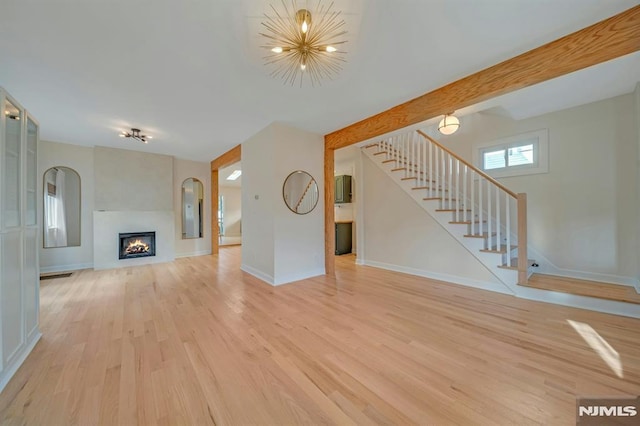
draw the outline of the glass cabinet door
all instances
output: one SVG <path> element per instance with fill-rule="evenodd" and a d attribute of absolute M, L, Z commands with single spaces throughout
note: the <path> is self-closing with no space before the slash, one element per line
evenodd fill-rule
<path fill-rule="evenodd" d="M 38 126 L 32 118 L 27 115 L 27 136 L 26 147 L 27 151 L 26 156 L 26 206 L 25 225 L 29 226 L 37 224 L 36 201 L 37 201 L 36 194 L 37 184 L 36 180 L 37 172 L 37 159 L 36 155 L 37 149 L 38 132 L 39 130 Z"/>
<path fill-rule="evenodd" d="M 8 100 L 6 100 L 3 106 L 5 127 L 4 131 L 5 135 L 3 178 L 3 198 L 2 224 L 4 229 L 16 227 L 20 227 L 20 179 L 21 173 L 20 160 L 21 140 L 23 112 Z"/>

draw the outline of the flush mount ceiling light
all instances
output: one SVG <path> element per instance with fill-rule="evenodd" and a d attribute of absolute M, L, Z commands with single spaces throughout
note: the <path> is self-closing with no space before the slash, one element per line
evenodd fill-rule
<path fill-rule="evenodd" d="M 130 132 L 128 132 L 124 131 L 119 134 L 120 137 L 125 138 L 132 138 L 137 140 L 146 144 L 148 143 L 148 140 L 152 139 L 152 136 L 147 135 L 143 135 L 141 134 L 141 130 L 136 128 L 132 128 Z"/>
<path fill-rule="evenodd" d="M 444 135 L 450 135 L 454 133 L 459 129 L 460 125 L 459 119 L 452 114 L 454 113 L 447 113 L 444 117 L 440 122 L 438 126 L 438 130 Z"/>
<path fill-rule="evenodd" d="M 345 52 L 338 50 L 338 46 L 348 42 L 342 37 L 347 33 L 344 29 L 345 22 L 340 17 L 340 12 L 333 11 L 333 1 L 327 7 L 319 0 L 314 13 L 306 8 L 299 8 L 296 1 L 292 0 L 289 6 L 282 0 L 282 10 L 278 11 L 271 5 L 274 16 L 265 15 L 265 21 L 261 23 L 266 31 L 259 34 L 266 39 L 266 44 L 262 47 L 268 49 L 271 53 L 265 57 L 266 64 L 273 67 L 272 76 L 282 78 L 284 82 L 292 85 L 299 79 L 301 87 L 305 74 L 310 79 L 312 85 L 319 84 L 322 78 L 330 78 L 341 70 L 341 63 L 345 62 L 344 57 Z"/>

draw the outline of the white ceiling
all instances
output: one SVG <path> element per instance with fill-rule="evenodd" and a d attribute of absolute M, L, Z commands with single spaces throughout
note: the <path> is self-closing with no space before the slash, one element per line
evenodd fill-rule
<path fill-rule="evenodd" d="M 334 0 L 337 8 L 344 11 L 349 37 L 347 63 L 341 75 L 317 88 L 284 86 L 280 80 L 272 79 L 263 63 L 258 34 L 262 14 L 268 10 L 269 0 L 0 0 L 0 83 L 40 120 L 42 139 L 85 145 L 100 145 L 168 154 L 208 162 L 275 120 L 322 135 L 364 118 L 637 5 L 638 0 Z M 136 126 L 155 137 L 148 145 L 117 137 L 118 132 Z"/>

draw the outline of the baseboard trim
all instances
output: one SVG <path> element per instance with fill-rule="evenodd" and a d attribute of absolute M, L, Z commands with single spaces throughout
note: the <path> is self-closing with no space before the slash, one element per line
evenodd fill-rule
<path fill-rule="evenodd" d="M 325 271 L 324 266 L 311 271 L 312 272 L 306 271 L 304 273 L 292 274 L 283 279 L 278 279 L 273 282 L 275 286 L 283 285 L 310 278 L 316 277 L 321 275 L 325 275 Z"/>
<path fill-rule="evenodd" d="M 534 268 L 534 273 L 545 275 L 554 275 L 563 277 L 587 280 L 634 287 L 640 294 L 640 282 L 638 278 L 618 276 L 616 275 L 568 269 L 559 267 L 552 262 L 538 249 L 529 245 L 528 247 L 529 253 L 529 257 L 536 260 L 540 267 Z"/>
<path fill-rule="evenodd" d="M 275 286 L 273 277 L 257 269 L 247 265 L 243 264 L 241 264 L 241 270 L 265 282 L 270 285 Z"/>
<path fill-rule="evenodd" d="M 476 280 L 458 276 L 433 272 L 393 264 L 363 259 L 361 264 L 387 270 L 414 275 L 445 282 L 455 284 L 501 293 L 503 294 L 514 295 L 514 293 L 502 283 L 494 283 Z"/>
<path fill-rule="evenodd" d="M 612 275 L 565 269 L 557 268 L 554 272 L 554 270 L 535 271 L 533 272 L 541 275 L 549 275 L 593 281 L 632 287 L 637 291 L 640 289 L 640 282 L 636 279 L 629 277 L 624 277 Z"/>
<path fill-rule="evenodd" d="M 41 332 L 38 329 L 38 332 L 32 334 L 32 338 L 30 342 L 25 346 L 19 356 L 15 358 L 13 362 L 8 366 L 4 369 L 0 375 L 0 392 L 2 392 L 11 379 L 15 374 L 19 368 L 24 362 L 42 336 Z"/>
<path fill-rule="evenodd" d="M 93 263 L 79 263 L 81 264 L 76 264 L 60 265 L 40 267 L 40 273 L 64 272 L 71 271 L 75 271 L 85 269 L 93 269 Z"/>
<path fill-rule="evenodd" d="M 210 250 L 203 250 L 199 251 L 187 253 L 183 253 L 177 254 L 176 253 L 175 258 L 177 258 L 194 257 L 207 255 L 211 255 L 212 251 Z"/>
<path fill-rule="evenodd" d="M 640 306 L 635 304 L 577 295 L 527 287 L 519 287 L 517 297 L 524 299 L 540 302 L 605 313 L 609 314 L 636 318 L 640 318 Z"/>

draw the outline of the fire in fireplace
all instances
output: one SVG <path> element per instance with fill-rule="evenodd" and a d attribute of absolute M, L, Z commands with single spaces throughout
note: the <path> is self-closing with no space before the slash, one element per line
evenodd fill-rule
<path fill-rule="evenodd" d="M 126 259 L 151 256 L 155 256 L 155 232 L 138 232 L 134 233 L 119 233 L 119 259 Z"/>

